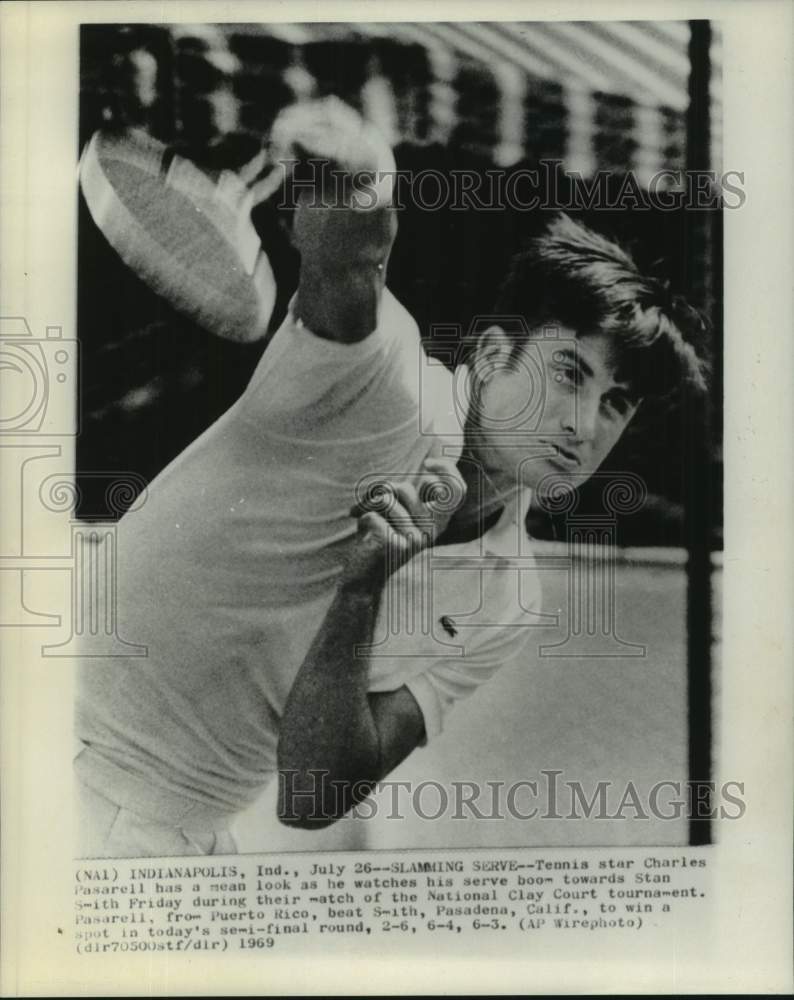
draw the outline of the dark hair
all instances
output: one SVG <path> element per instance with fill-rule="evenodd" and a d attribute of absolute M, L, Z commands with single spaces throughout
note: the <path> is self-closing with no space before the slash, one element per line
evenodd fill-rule
<path fill-rule="evenodd" d="M 578 336 L 601 332 L 613 336 L 618 352 L 618 377 L 629 382 L 638 396 L 664 396 L 686 384 L 704 391 L 708 368 L 704 355 L 707 327 L 704 318 L 680 296 L 671 293 L 667 284 L 641 273 L 629 255 L 619 246 L 560 212 L 542 234 L 530 240 L 524 250 L 515 257 L 496 303 L 497 313 L 523 316 L 530 330 L 554 321 L 574 329 Z M 519 341 L 514 349 L 518 354 L 524 345 Z"/>

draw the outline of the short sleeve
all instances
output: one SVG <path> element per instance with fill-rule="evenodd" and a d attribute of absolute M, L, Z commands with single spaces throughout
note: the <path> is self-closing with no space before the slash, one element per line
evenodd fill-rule
<path fill-rule="evenodd" d="M 545 623 L 541 610 L 541 596 L 537 570 L 524 568 L 503 560 L 497 568 L 483 571 L 440 573 L 436 582 L 432 602 L 433 629 L 420 635 L 414 624 L 419 621 L 419 607 L 408 611 L 408 601 L 391 602 L 390 613 L 381 618 L 392 617 L 397 606 L 403 614 L 401 626 L 376 648 L 370 662 L 370 691 L 389 691 L 404 685 L 414 697 L 423 715 L 427 743 L 439 735 L 451 710 L 489 680 L 504 666 L 523 656 L 528 659 L 536 641 L 538 627 Z M 421 601 L 418 585 L 408 589 Z M 467 608 L 478 610 L 459 614 Z"/>
<path fill-rule="evenodd" d="M 530 628 L 518 628 L 493 638 L 473 655 L 459 660 L 437 661 L 428 669 L 407 681 L 405 685 L 415 698 L 423 715 L 425 727 L 425 743 L 435 739 L 442 731 L 448 714 L 458 702 L 470 696 L 483 684 L 492 678 L 500 668 L 504 667 L 531 648 L 529 640 Z"/>
<path fill-rule="evenodd" d="M 284 321 L 266 348 L 242 400 L 243 409 L 260 421 L 292 423 L 304 417 L 304 423 L 326 422 L 338 413 L 343 413 L 377 381 L 381 372 L 388 366 L 389 358 L 406 339 L 418 341 L 418 329 L 412 317 L 386 288 L 380 304 L 377 328 L 360 342 L 343 343 L 318 336 L 296 318 L 293 311 L 294 296 Z"/>

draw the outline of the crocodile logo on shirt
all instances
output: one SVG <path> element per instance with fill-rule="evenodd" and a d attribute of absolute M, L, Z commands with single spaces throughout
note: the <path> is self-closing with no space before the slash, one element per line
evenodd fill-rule
<path fill-rule="evenodd" d="M 444 629 L 451 637 L 455 637 L 458 631 L 451 617 L 445 615 L 440 618 L 440 623 Z"/>

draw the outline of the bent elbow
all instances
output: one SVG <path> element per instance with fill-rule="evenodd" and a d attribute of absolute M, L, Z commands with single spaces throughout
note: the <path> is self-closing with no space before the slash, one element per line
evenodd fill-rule
<path fill-rule="evenodd" d="M 294 769 L 280 766 L 277 816 L 280 824 L 296 828 L 317 830 L 328 827 L 342 818 L 371 792 L 374 785 L 373 781 L 353 781 L 338 778 L 334 779 L 328 771 L 317 769 Z"/>
<path fill-rule="evenodd" d="M 345 812 L 338 810 L 336 801 L 329 803 L 323 794 L 308 790 L 285 789 L 282 782 L 277 807 L 277 817 L 281 825 L 298 829 L 317 830 L 330 826 L 343 816 Z"/>
<path fill-rule="evenodd" d="M 278 811 L 278 819 L 281 824 L 289 828 L 307 830 L 318 830 L 326 828 L 336 822 L 340 817 L 326 817 L 313 811 L 293 813 Z"/>
<path fill-rule="evenodd" d="M 292 766 L 288 754 L 279 754 L 277 813 L 277 818 L 282 825 L 302 829 L 319 829 L 330 825 L 342 816 L 336 806 L 336 795 L 332 800 L 328 793 L 335 791 L 326 770 Z"/>

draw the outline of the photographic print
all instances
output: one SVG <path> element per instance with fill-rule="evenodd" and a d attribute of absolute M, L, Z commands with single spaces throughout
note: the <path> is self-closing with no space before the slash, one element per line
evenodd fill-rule
<path fill-rule="evenodd" d="M 397 5 L 139 2 L 3 5 L 1 76 L 0 617 L 3 670 L 2 993 L 10 995 L 341 994 L 742 992 L 790 987 L 791 871 L 789 462 L 790 188 L 783 173 L 791 137 L 791 11 L 777 3 L 533 3 Z"/>
<path fill-rule="evenodd" d="M 83 369 L 76 477 L 83 537 L 104 539 L 85 556 L 115 580 L 112 634 L 89 632 L 78 692 L 78 771 L 92 798 L 88 813 L 133 805 L 134 822 L 195 810 L 204 842 L 233 849 L 226 827 L 241 813 L 247 849 L 355 847 L 697 844 L 710 842 L 711 679 L 717 663 L 721 529 L 721 214 L 743 198 L 739 179 L 721 172 L 720 31 L 710 21 L 670 22 L 85 25 L 81 28 L 79 330 Z M 384 568 L 366 562 L 380 538 Z"/>

